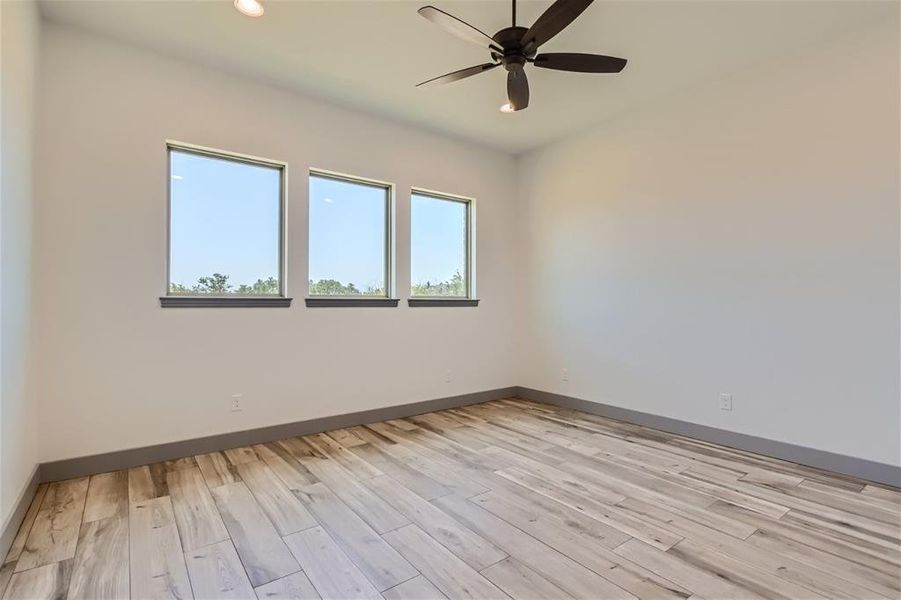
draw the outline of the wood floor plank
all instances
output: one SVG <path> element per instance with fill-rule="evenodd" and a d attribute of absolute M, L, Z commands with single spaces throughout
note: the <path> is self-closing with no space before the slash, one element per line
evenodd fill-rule
<path fill-rule="evenodd" d="M 334 439 L 323 433 L 302 437 L 307 443 L 326 457 L 336 461 L 357 477 L 363 479 L 378 476 L 383 474 L 379 469 L 361 459 Z"/>
<path fill-rule="evenodd" d="M 797 488 L 815 491 L 826 496 L 843 500 L 849 508 L 858 502 L 863 507 L 870 507 L 886 511 L 891 514 L 893 519 L 901 519 L 901 500 L 895 500 L 866 493 L 866 491 L 856 492 L 830 486 L 814 480 L 804 479 Z M 890 520 L 886 522 L 894 522 Z"/>
<path fill-rule="evenodd" d="M 716 519 L 712 517 L 705 522 L 697 515 L 687 515 L 676 507 L 667 507 L 655 502 L 647 502 L 631 498 L 627 498 L 616 505 L 639 520 L 640 519 L 670 531 L 675 535 L 697 539 L 710 539 L 719 532 L 740 539 L 745 539 L 754 532 L 757 528 L 739 520 L 721 516 L 719 523 L 713 523 Z M 723 528 L 731 531 L 723 532 Z"/>
<path fill-rule="evenodd" d="M 213 488 L 212 493 L 220 513 L 253 587 L 257 587 L 299 570 L 299 566 L 274 527 L 256 501 L 244 483 L 233 483 Z"/>
<path fill-rule="evenodd" d="M 754 469 L 739 478 L 743 482 L 758 484 L 788 489 L 799 484 L 805 479 L 799 475 L 793 475 L 760 469 Z M 692 466 L 692 470 L 699 471 L 698 467 Z"/>
<path fill-rule="evenodd" d="M 448 463 L 461 470 L 469 472 L 476 471 L 492 472 L 496 470 L 510 466 L 505 460 L 494 455 L 471 449 L 447 436 L 430 430 L 421 430 L 410 432 L 404 432 L 399 434 L 401 440 L 419 452 L 426 448 L 429 454 L 437 460 Z"/>
<path fill-rule="evenodd" d="M 624 590 L 592 571 L 482 508 L 457 495 L 448 495 L 432 502 L 454 516 L 465 525 L 553 583 L 575 598 L 594 600 L 598 597 L 632 599 L 637 597 Z"/>
<path fill-rule="evenodd" d="M 382 595 L 387 600 L 439 600 L 447 597 L 439 590 L 427 579 L 420 575 L 385 591 Z"/>
<path fill-rule="evenodd" d="M 13 574 L 7 587 L 3 600 L 65 600 L 72 567 L 72 559 L 49 564 Z"/>
<path fill-rule="evenodd" d="M 38 487 L 14 539 L 11 544 L 4 562 L 4 565 L 14 562 L 18 560 L 25 545 L 26 540 L 37 516 L 49 484 L 41 483 Z M 2 589 L 0 589 L 0 596 L 2 596 Z"/>
<path fill-rule="evenodd" d="M 562 460 L 547 453 L 542 449 L 551 446 L 535 438 L 527 438 L 502 429 L 493 429 L 493 424 L 487 423 L 479 428 L 468 425 L 445 433 L 446 436 L 475 451 L 481 452 L 493 448 L 499 448 L 510 452 L 517 457 L 527 456 L 545 465 L 556 465 Z"/>
<path fill-rule="evenodd" d="M 901 581 L 897 573 L 892 574 L 874 570 L 865 565 L 847 560 L 816 547 L 809 546 L 766 529 L 762 529 L 748 538 L 747 543 L 772 556 L 788 558 L 807 565 L 816 570 L 837 574 L 838 578 L 871 592 L 858 594 L 857 598 L 881 597 L 888 598 L 901 597 Z M 837 593 L 834 597 L 841 597 Z"/>
<path fill-rule="evenodd" d="M 663 528 L 634 517 L 617 507 L 595 501 L 589 494 L 579 494 L 557 487 L 516 468 L 499 471 L 498 475 L 508 478 L 519 485 L 547 498 L 563 505 L 628 535 L 634 537 L 665 551 L 683 538 Z"/>
<path fill-rule="evenodd" d="M 628 540 L 631 536 L 619 530 L 569 507 L 514 484 L 509 484 L 504 480 L 504 484 L 498 484 L 493 491 L 470 499 L 485 507 L 490 504 L 502 503 L 513 504 L 524 510 L 540 515 L 542 519 L 585 540 L 587 540 L 607 548 L 612 548 Z"/>
<path fill-rule="evenodd" d="M 350 451 L 374 466 L 426 500 L 430 500 L 453 492 L 453 490 L 433 479 L 424 473 L 415 469 L 405 462 L 379 448 L 368 440 L 366 445 L 352 447 Z M 362 440 L 373 434 L 364 428 L 360 427 L 353 430 Z"/>
<path fill-rule="evenodd" d="M 318 592 L 324 598 L 332 598 L 346 600 L 367 599 L 381 599 L 379 592 L 347 555 L 339 547 L 322 527 L 317 526 L 285 537 L 286 543 Z"/>
<path fill-rule="evenodd" d="M 488 448 L 485 453 L 495 453 L 508 458 L 515 465 L 498 471 L 499 474 L 513 481 L 517 481 L 517 474 L 526 473 L 531 478 L 536 478 L 544 481 L 560 489 L 577 494 L 582 494 L 604 503 L 615 504 L 627 496 L 623 493 L 592 481 L 587 480 L 562 470 L 556 466 L 545 465 L 524 456 L 520 456 L 498 448 Z"/>
<path fill-rule="evenodd" d="M 165 477 L 165 471 L 160 463 L 153 465 L 146 465 L 129 469 L 128 472 L 128 483 L 129 503 L 135 503 L 142 502 L 169 495 Z"/>
<path fill-rule="evenodd" d="M 819 520 L 834 523 L 842 527 L 846 527 L 860 533 L 861 537 L 870 538 L 894 539 L 894 543 L 886 547 L 895 546 L 897 551 L 899 530 L 893 515 L 885 514 L 884 521 L 848 512 L 825 503 L 829 497 L 817 492 L 796 487 L 777 490 L 740 481 L 734 482 L 717 482 L 705 476 L 692 473 L 690 469 L 683 474 L 692 477 L 694 486 L 720 485 L 725 489 L 762 502 L 767 502 L 773 505 L 783 505 L 797 514 L 808 514 Z M 778 519 L 785 515 L 774 514 L 760 510 L 746 503 L 732 500 L 711 491 L 711 494 L 735 504 Z M 813 501 L 804 497 L 814 495 L 818 500 Z M 871 511 L 877 512 L 882 516 L 882 511 Z"/>
<path fill-rule="evenodd" d="M 488 421 L 484 421 L 484 425 L 472 426 L 464 430 L 465 434 L 473 437 L 491 445 L 504 448 L 514 452 L 529 455 L 538 456 L 542 462 L 560 462 L 557 458 L 548 455 L 544 451 L 552 448 L 553 444 L 539 438 L 508 429 Z M 472 418 L 475 414 L 464 408 L 459 411 Z M 482 418 L 474 417 L 480 420 Z"/>
<path fill-rule="evenodd" d="M 15 572 L 24 571 L 52 563 L 74 558 L 89 481 L 87 477 L 49 484 L 16 566 Z"/>
<path fill-rule="evenodd" d="M 210 489 L 223 485 L 240 481 L 240 479 L 234 467 L 220 451 L 196 456 L 195 457 L 196 462 L 202 473 L 207 484 Z"/>
<path fill-rule="evenodd" d="M 68 590 L 68 600 L 116 600 L 127 598 L 130 592 L 128 514 L 121 516 L 113 516 L 84 523 L 81 527 L 77 549 Z M 127 494 L 126 480 L 122 479 L 122 486 Z"/>
<path fill-rule="evenodd" d="M 401 444 L 387 445 L 383 444 L 378 447 L 396 459 L 404 463 L 412 469 L 424 474 L 432 480 L 438 482 L 446 489 L 463 496 L 469 496 L 488 491 L 486 487 L 461 474 L 455 469 L 451 469 L 446 465 L 435 461 L 433 456 L 423 453 Z"/>
<path fill-rule="evenodd" d="M 224 453 L 227 459 L 234 465 L 238 465 L 242 463 L 257 461 L 259 459 L 252 447 L 246 446 L 245 447 L 233 448 L 224 450 Z"/>
<path fill-rule="evenodd" d="M 183 469 L 194 468 L 198 467 L 196 460 L 193 456 L 185 457 L 163 461 L 162 465 L 166 473 L 177 470 Z"/>
<path fill-rule="evenodd" d="M 225 540 L 229 537 L 200 469 L 196 467 L 172 470 L 167 475 L 167 483 L 183 548 L 187 552 Z"/>
<path fill-rule="evenodd" d="M 636 564 L 630 563 L 612 551 L 610 541 L 583 535 L 578 524 L 573 524 L 545 513 L 542 507 L 513 501 L 509 495 L 500 496 L 493 492 L 472 498 L 471 502 L 480 506 L 542 542 L 602 576 L 621 588 L 639 597 L 672 598 L 687 598 L 692 592 L 662 578 Z M 613 540 L 623 541 L 622 537 Z"/>
<path fill-rule="evenodd" d="M 231 541 L 226 540 L 185 553 L 189 577 L 196 597 L 205 598 L 244 600 L 254 597 L 255 593 L 250 583 L 240 560 Z"/>
<path fill-rule="evenodd" d="M 409 524 L 410 520 L 399 512 L 388 503 L 363 484 L 370 478 L 358 479 L 349 471 L 336 461 L 330 459 L 310 458 L 303 461 L 304 466 L 332 491 L 349 507 L 378 533 L 381 534 Z"/>
<path fill-rule="evenodd" d="M 509 598 L 505 593 L 421 530 L 418 526 L 412 524 L 383 535 L 384 539 L 406 558 L 421 573 L 443 593 L 450 598 L 465 598 L 478 599 Z"/>
<path fill-rule="evenodd" d="M 744 588 L 729 579 L 729 575 L 716 570 L 712 571 L 700 568 L 673 555 L 671 551 L 665 552 L 656 549 L 638 540 L 632 539 L 614 550 L 618 554 L 653 571 L 663 577 L 685 588 L 709 598 L 727 598 L 735 600 L 750 599 L 759 599 L 763 597 Z"/>
<path fill-rule="evenodd" d="M 274 472 L 290 490 L 297 490 L 317 482 L 317 478 L 310 473 L 303 465 L 282 447 L 277 444 L 271 443 L 269 444 L 254 445 L 254 449 L 263 462 Z"/>
<path fill-rule="evenodd" d="M 820 513 L 797 511 L 793 509 L 779 520 L 785 523 L 795 524 L 808 530 L 822 534 L 858 549 L 880 560 L 887 561 L 893 564 L 897 568 L 901 567 L 901 543 L 893 536 L 876 533 L 872 531 L 838 519 L 831 518 Z"/>
<path fill-rule="evenodd" d="M 281 447 L 293 457 L 299 461 L 304 458 L 315 457 L 328 458 L 317 450 L 310 446 L 307 442 L 298 437 L 294 437 L 276 441 L 275 444 Z"/>
<path fill-rule="evenodd" d="M 269 518 L 281 537 L 316 525 L 317 522 L 307 509 L 262 460 L 238 464 L 237 468 L 244 482 L 250 490 L 259 505 Z"/>
<path fill-rule="evenodd" d="M 357 446 L 366 444 L 366 442 L 360 438 L 357 434 L 350 429 L 339 429 L 333 431 L 327 432 L 327 435 L 333 439 L 339 444 L 344 447 L 350 449 Z"/>
<path fill-rule="evenodd" d="M 515 600 L 528 600 L 572 598 L 568 594 L 533 570 L 513 558 L 507 558 L 481 571 L 484 576 Z"/>
<path fill-rule="evenodd" d="M 296 493 L 330 536 L 358 567 L 379 591 L 392 587 L 417 575 L 417 570 L 390 546 L 364 521 L 349 508 L 324 484 L 320 482 Z M 316 583 L 311 574 L 311 579 Z"/>
<path fill-rule="evenodd" d="M 702 456 L 704 461 L 714 457 L 725 459 L 733 464 L 749 466 L 767 471 L 782 473 L 793 476 L 799 476 L 833 486 L 853 491 L 861 491 L 865 482 L 853 477 L 802 465 L 729 447 L 720 446 L 694 439 L 682 437 L 672 439 L 667 445 L 669 450 L 676 452 L 684 451 L 696 456 Z M 640 436 L 646 432 L 639 429 L 636 433 Z"/>
<path fill-rule="evenodd" d="M 707 551 L 716 552 L 718 556 L 728 555 L 747 565 L 763 571 L 769 576 L 775 576 L 800 585 L 821 596 L 832 598 L 866 598 L 872 593 L 860 586 L 844 580 L 827 571 L 812 568 L 805 563 L 796 561 L 789 557 L 767 552 L 762 552 L 751 544 L 715 530 L 682 518 L 660 507 L 633 501 L 626 504 L 638 514 L 654 520 L 678 533 L 684 535 L 687 541 L 680 542 L 682 550 L 692 550 L 697 554 Z"/>
<path fill-rule="evenodd" d="M 719 577 L 723 577 L 764 598 L 795 600 L 799 598 L 822 599 L 827 597 L 815 592 L 811 589 L 794 583 L 776 574 L 772 573 L 690 540 L 684 540 L 666 553 L 706 571 L 716 573 Z"/>
<path fill-rule="evenodd" d="M 366 485 L 392 505 L 401 513 L 475 570 L 480 570 L 505 558 L 507 554 L 489 542 L 463 526 L 441 510 L 402 486 L 388 476 L 381 476 L 365 481 Z"/>
<path fill-rule="evenodd" d="M 867 495 L 879 498 L 893 503 L 893 504 L 901 506 L 901 489 L 891 489 L 871 484 L 867 484 L 860 493 L 864 495 Z"/>
<path fill-rule="evenodd" d="M 255 589 L 258 600 L 320 600 L 320 596 L 311 582 L 305 573 L 301 571 L 274 581 L 259 587 Z"/>
<path fill-rule="evenodd" d="M 711 509 L 718 512 L 724 511 L 741 519 L 746 519 L 759 527 L 759 531 L 748 538 L 748 542 L 760 548 L 768 550 L 820 569 L 825 568 L 837 574 L 842 578 L 889 597 L 897 595 L 901 589 L 897 566 L 830 538 L 820 533 L 789 523 L 767 520 L 753 512 L 729 505 L 714 504 Z"/>
<path fill-rule="evenodd" d="M 128 471 L 121 470 L 91 476 L 90 479 L 82 521 L 89 522 L 112 517 L 126 517 L 128 512 Z"/>
<path fill-rule="evenodd" d="M 185 599 L 193 597 L 171 501 L 167 496 L 131 504 L 129 519 L 129 556 L 131 589 L 134 595 L 149 600 L 154 599 Z"/>
<path fill-rule="evenodd" d="M 429 448 L 412 442 L 400 443 L 395 442 L 393 445 L 383 444 L 379 446 L 387 452 L 405 462 L 416 470 L 420 471 L 449 488 L 454 492 L 467 497 L 488 491 L 487 487 L 478 483 L 471 473 L 467 473 L 465 467 L 443 458 L 440 454 L 433 451 Z M 383 436 L 393 436 L 397 439 L 404 440 L 404 438 L 397 438 L 395 434 L 381 424 L 370 424 L 365 427 Z"/>

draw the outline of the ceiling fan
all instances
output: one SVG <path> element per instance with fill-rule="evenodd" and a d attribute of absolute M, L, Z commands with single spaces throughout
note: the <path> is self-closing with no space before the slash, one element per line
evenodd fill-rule
<path fill-rule="evenodd" d="M 505 112 L 513 112 L 527 108 L 529 103 L 529 87 L 524 65 L 530 63 L 537 67 L 557 70 L 588 73 L 620 73 L 626 65 L 626 59 L 594 54 L 576 53 L 538 53 L 538 49 L 570 24 L 591 4 L 592 0 L 557 0 L 528 28 L 516 25 L 516 0 L 512 0 L 512 26 L 500 30 L 491 36 L 450 14 L 432 6 L 419 8 L 418 13 L 453 35 L 476 44 L 489 50 L 491 61 L 483 64 L 459 70 L 418 83 L 416 87 L 448 83 L 469 77 L 502 66 L 507 70 L 507 86 L 508 104 L 500 108 Z"/>

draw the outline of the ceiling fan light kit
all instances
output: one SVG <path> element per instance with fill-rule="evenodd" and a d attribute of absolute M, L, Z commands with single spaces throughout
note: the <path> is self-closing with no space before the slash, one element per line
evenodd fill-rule
<path fill-rule="evenodd" d="M 620 73 L 626 65 L 626 59 L 594 54 L 574 53 L 538 53 L 538 48 L 555 36 L 573 21 L 591 4 L 592 0 L 557 0 L 528 28 L 516 26 L 516 0 L 512 0 L 512 26 L 501 30 L 490 36 L 462 20 L 432 6 L 426 6 L 419 9 L 418 13 L 453 35 L 489 50 L 491 62 L 459 70 L 421 82 L 417 87 L 454 82 L 502 66 L 507 70 L 507 91 L 508 103 L 501 107 L 501 112 L 515 112 L 528 108 L 530 92 L 525 66 L 531 64 L 536 67 L 565 71 L 587 73 Z"/>
<path fill-rule="evenodd" d="M 265 10 L 262 4 L 259 0 L 234 0 L 234 6 L 238 11 L 247 16 L 254 18 L 260 17 L 264 14 Z"/>

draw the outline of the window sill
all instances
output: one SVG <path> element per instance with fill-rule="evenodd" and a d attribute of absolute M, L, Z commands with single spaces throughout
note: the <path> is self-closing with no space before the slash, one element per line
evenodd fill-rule
<path fill-rule="evenodd" d="M 290 307 L 293 298 L 283 297 L 213 297 L 191 296 L 164 296 L 159 298 L 161 307 L 168 308 L 198 308 L 221 307 L 235 308 L 242 307 Z"/>
<path fill-rule="evenodd" d="M 479 303 L 479 299 L 461 298 L 408 298 L 408 306 L 413 307 L 476 307 Z"/>
<path fill-rule="evenodd" d="M 349 297 L 311 297 L 305 299 L 306 307 L 394 307 L 398 306 L 399 300 L 390 298 L 367 298 L 363 297 L 359 298 Z"/>

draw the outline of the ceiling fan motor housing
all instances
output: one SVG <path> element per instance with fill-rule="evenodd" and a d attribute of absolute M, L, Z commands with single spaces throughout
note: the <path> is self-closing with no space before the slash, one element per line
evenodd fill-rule
<path fill-rule="evenodd" d="M 502 29 L 496 33 L 492 38 L 503 50 L 503 54 L 492 49 L 491 55 L 493 60 L 502 64 L 509 71 L 521 69 L 524 64 L 535 56 L 537 49 L 533 47 L 527 51 L 523 48 L 521 43 L 528 29 L 524 27 L 515 26 Z"/>

